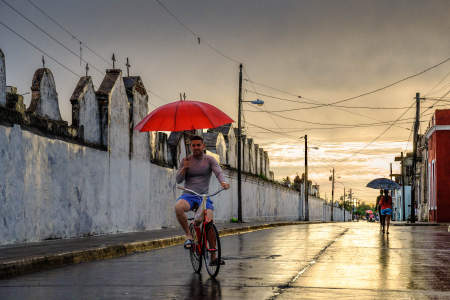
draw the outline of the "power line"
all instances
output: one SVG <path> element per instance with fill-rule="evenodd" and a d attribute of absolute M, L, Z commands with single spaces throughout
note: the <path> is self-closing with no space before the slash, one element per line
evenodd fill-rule
<path fill-rule="evenodd" d="M 427 94 L 428 95 L 438 86 L 450 75 L 450 72 L 448 72 L 440 81 L 427 92 L 424 94 L 425 98 Z"/>
<path fill-rule="evenodd" d="M 263 127 L 249 122 L 247 122 L 248 124 L 253 126 L 267 131 L 268 132 L 285 137 L 287 137 L 298 142 L 299 138 L 297 137 L 291 136 L 284 133 L 282 133 L 269 129 Z"/>
<path fill-rule="evenodd" d="M 368 128 L 381 126 L 385 126 L 387 124 L 377 124 L 379 125 L 363 126 L 350 126 L 330 127 L 308 127 L 296 130 L 288 131 L 280 131 L 283 133 L 295 133 L 308 131 L 313 130 L 327 130 L 346 129 L 355 129 Z M 412 122 L 403 122 L 401 123 L 396 123 L 399 124 L 409 124 Z M 423 123 L 429 122 L 427 121 L 420 121 Z M 412 129 L 408 129 L 406 130 L 410 130 Z"/>
<path fill-rule="evenodd" d="M 277 123 L 273 117 L 269 114 L 268 114 L 274 124 L 279 128 L 280 128 L 279 124 Z M 246 72 L 246 68 L 244 68 L 244 72 L 249 79 L 250 77 L 247 71 Z M 265 112 L 267 111 L 263 108 L 260 108 L 257 106 L 256 105 L 257 109 L 264 111 Z M 255 94 L 256 93 L 256 89 L 254 85 L 252 83 L 252 86 L 254 90 Z M 246 88 L 245 91 L 248 91 Z"/>
<path fill-rule="evenodd" d="M 360 153 L 369 146 L 377 140 L 383 135 L 398 121 L 412 108 L 415 103 L 413 102 L 409 108 L 407 109 L 395 120 L 382 132 L 376 137 L 359 150 L 356 152 L 351 153 L 351 156 L 353 156 Z M 347 160 L 349 157 L 342 160 L 338 160 L 341 161 L 339 162 Z"/>
<path fill-rule="evenodd" d="M 363 109 L 382 110 L 402 110 L 407 108 L 409 107 L 385 107 L 355 106 L 334 105 L 332 107 L 344 108 L 349 109 Z M 296 108 L 280 110 L 267 110 L 267 112 L 289 112 L 296 111 L 307 110 L 324 107 L 323 105 L 315 105 L 317 106 L 304 107 L 300 108 Z M 250 111 L 253 112 L 259 112 L 257 111 Z"/>
<path fill-rule="evenodd" d="M 426 100 L 435 100 L 443 102 L 449 102 L 450 104 L 450 98 L 438 97 L 434 98 L 430 97 L 426 97 L 426 98 L 423 99 Z"/>
<path fill-rule="evenodd" d="M 435 104 L 439 102 L 439 101 L 443 101 L 448 102 L 442 99 L 450 93 L 450 90 L 449 90 L 441 97 L 436 99 L 437 98 L 430 98 L 426 97 L 425 100 L 429 100 L 433 99 L 437 100 L 436 101 L 422 112 L 421 112 L 420 116 L 427 116 L 431 114 L 424 114 L 433 107 L 440 106 Z M 405 146 L 404 151 L 406 153 L 407 148 L 412 135 L 412 132 L 413 124 L 407 141 Z M 447 106 L 445 104 L 441 106 Z M 430 113 L 433 114 L 434 114 L 434 112 Z M 447 73 L 446 77 L 448 75 Z M 428 122 L 427 120 L 426 122 Z"/>
<path fill-rule="evenodd" d="M 54 58 L 46 52 L 38 47 L 21 35 L 5 24 L 1 21 L 0 20 L 0 25 L 4 26 L 6 28 L 10 31 L 18 36 L 34 48 L 40 52 L 45 55 L 49 58 L 68 71 L 73 74 L 77 77 L 80 78 L 81 76 L 62 63 L 58 61 L 58 60 Z"/>
<path fill-rule="evenodd" d="M 204 39 L 200 37 L 200 35 L 195 32 L 191 29 L 185 24 L 166 6 L 159 0 L 155 0 L 156 3 L 168 14 L 176 20 L 176 22 L 184 28 L 193 35 L 195 39 L 197 39 L 198 43 L 200 44 L 202 40 L 206 45 L 206 46 L 219 55 L 230 61 L 231 61 L 237 64 L 240 64 L 241 62 L 227 55 L 220 50 Z"/>
<path fill-rule="evenodd" d="M 45 16 L 49 19 L 75 40 L 76 40 L 90 51 L 95 55 L 102 60 L 109 66 L 111 63 L 110 61 L 106 59 L 88 46 L 85 42 L 82 41 L 72 33 L 65 27 L 58 22 L 37 5 L 33 2 L 31 0 L 27 0 L 30 4 L 38 10 Z"/>
<path fill-rule="evenodd" d="M 410 139 L 412 136 L 413 129 L 414 125 L 412 125 L 411 128 L 410 133 L 408 137 L 408 141 L 407 139 L 406 144 L 403 152 L 407 153 L 406 152 L 407 148 L 409 144 Z"/>
<path fill-rule="evenodd" d="M 335 101 L 330 103 L 324 104 L 322 105 L 327 106 L 328 106 L 345 102 L 366 96 L 386 89 L 405 81 L 421 75 L 443 64 L 447 63 L 450 59 L 450 57 L 449 57 L 445 59 L 436 64 L 429 67 L 421 71 L 398 80 L 386 85 L 379 88 L 350 97 Z M 258 82 L 253 82 L 253 83 L 273 89 L 283 93 L 298 97 L 302 97 L 301 96 L 293 94 L 294 93 L 289 92 L 263 84 L 257 83 Z"/>
<path fill-rule="evenodd" d="M 275 96 L 262 93 L 258 92 L 253 92 L 253 93 L 258 95 L 275 99 L 284 101 L 291 102 L 299 104 L 304 104 L 302 103 L 309 104 L 315 104 L 309 102 L 303 101 L 303 103 L 298 100 L 296 100 L 285 98 Z M 253 84 L 255 84 L 254 82 L 249 79 L 244 79 L 244 80 L 249 82 Z M 300 99 L 303 97 L 299 96 L 297 97 Z M 253 91 L 246 90 L 246 91 L 251 92 Z"/>
<path fill-rule="evenodd" d="M 333 123 L 328 123 L 314 122 L 296 119 L 285 116 L 280 115 L 276 113 L 268 112 L 266 113 L 271 114 L 272 114 L 281 118 L 289 120 L 313 125 L 332 126 L 364 126 L 369 125 L 384 124 L 392 122 L 392 120 L 375 123 L 367 123 L 353 124 Z M 400 121 L 410 120 L 415 118 L 406 118 L 401 120 Z"/>
<path fill-rule="evenodd" d="M 76 57 L 79 57 L 83 62 L 88 63 L 87 61 L 82 58 L 81 57 L 81 56 L 70 49 L 57 39 L 51 35 L 45 30 L 30 19 L 24 15 L 14 7 L 4 0 L 0 0 L 2 2 L 6 5 L 12 10 L 31 24 L 43 33 L 49 38 L 58 44 Z M 99 69 L 94 65 L 90 63 L 89 63 L 93 68 L 101 74 L 105 73 Z"/>
<path fill-rule="evenodd" d="M 424 113 L 432 108 L 436 104 L 440 101 L 442 101 L 442 98 L 445 98 L 449 93 L 450 95 L 450 89 L 444 93 L 443 96 L 442 96 L 435 100 L 435 102 L 429 107 L 422 112 L 423 113 Z M 445 102 L 447 102 L 446 100 Z"/>
<path fill-rule="evenodd" d="M 365 115 L 357 112 L 347 110 L 339 107 L 343 107 L 344 106 L 333 105 L 329 105 L 332 107 L 337 107 L 337 110 L 340 110 L 345 112 L 348 113 L 359 116 L 369 119 L 377 121 L 381 121 L 379 119 L 368 116 Z M 315 106 L 310 108 L 315 108 L 324 107 L 320 101 L 302 97 L 303 96 L 297 96 L 298 98 L 307 99 L 314 102 L 310 102 L 304 101 L 304 103 L 313 104 L 317 106 Z M 280 100 L 282 100 L 297 103 L 301 103 L 297 100 L 287 99 L 285 98 L 277 97 L 270 95 L 259 93 L 257 93 L 257 94 Z M 405 129 L 409 129 L 407 128 L 395 125 L 397 127 Z M 306 108 L 302 108 L 305 109 L 309 109 L 307 106 Z M 318 102 L 321 105 L 317 105 Z M 406 106 L 404 109 L 407 108 Z"/>

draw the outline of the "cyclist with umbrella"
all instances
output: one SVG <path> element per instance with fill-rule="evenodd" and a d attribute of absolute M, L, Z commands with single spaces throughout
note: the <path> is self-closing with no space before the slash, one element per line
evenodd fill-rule
<path fill-rule="evenodd" d="M 186 100 L 184 94 L 180 101 L 172 102 L 157 108 L 149 114 L 136 125 L 135 129 L 142 132 L 149 131 L 181 131 L 197 129 L 215 128 L 225 124 L 229 124 L 233 122 L 231 118 L 214 106 L 204 102 L 190 100 Z M 194 191 L 200 194 L 207 194 L 211 175 L 213 172 L 224 189 L 229 189 L 229 184 L 225 181 L 223 173 L 217 161 L 211 156 L 204 154 L 205 145 L 201 136 L 193 136 L 191 139 L 191 155 L 187 157 L 181 162 L 181 166 L 176 175 L 176 182 L 179 183 L 185 181 L 185 187 Z M 192 236 L 189 230 L 185 212 L 193 209 L 200 204 L 202 199 L 186 191 L 179 197 L 175 206 L 175 210 L 177 218 L 186 235 L 185 248 L 190 248 L 192 245 Z M 207 219 L 212 221 L 213 217 L 213 209 L 212 202 L 209 200 L 206 205 Z"/>
<path fill-rule="evenodd" d="M 211 156 L 205 154 L 204 151 L 205 147 L 202 136 L 194 136 L 190 138 L 191 142 L 190 146 L 192 154 L 182 160 L 181 166 L 176 175 L 176 181 L 178 184 L 185 181 L 185 188 L 193 190 L 200 194 L 207 194 L 211 175 L 213 171 L 221 186 L 225 189 L 229 189 L 229 185 L 225 180 L 222 170 L 216 160 Z M 189 230 L 187 219 L 185 212 L 198 208 L 202 200 L 201 198 L 189 192 L 185 191 L 178 199 L 175 208 L 176 216 L 186 235 L 186 240 L 184 244 L 185 249 L 191 247 L 193 238 Z M 208 221 L 212 221 L 214 207 L 209 197 L 206 205 L 207 211 L 207 217 Z"/>

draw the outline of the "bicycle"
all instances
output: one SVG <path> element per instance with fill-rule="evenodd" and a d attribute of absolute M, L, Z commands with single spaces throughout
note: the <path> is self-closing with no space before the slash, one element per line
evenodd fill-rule
<path fill-rule="evenodd" d="M 190 192 L 202 198 L 202 202 L 200 206 L 192 210 L 195 212 L 194 218 L 188 218 L 190 232 L 193 238 L 193 242 L 189 250 L 191 263 L 195 272 L 200 273 L 202 265 L 202 256 L 205 262 L 205 267 L 208 273 L 211 277 L 215 278 L 219 272 L 220 266 L 222 261 L 221 258 L 221 247 L 219 234 L 216 227 L 212 221 L 206 222 L 206 202 L 208 197 L 214 196 L 223 191 L 225 189 L 221 189 L 214 193 L 208 195 L 206 194 L 201 194 L 186 188 L 177 185 L 177 188 Z"/>

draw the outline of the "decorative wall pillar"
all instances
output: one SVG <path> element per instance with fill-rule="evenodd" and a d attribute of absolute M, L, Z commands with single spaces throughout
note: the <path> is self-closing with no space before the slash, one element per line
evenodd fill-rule
<path fill-rule="evenodd" d="M 100 114 L 98 105 L 92 80 L 90 76 L 80 78 L 80 79 L 74 91 L 70 100 L 72 107 L 72 127 L 77 128 L 80 136 L 82 136 L 84 141 L 96 144 L 100 144 L 101 140 L 100 119 Z"/>
<path fill-rule="evenodd" d="M 53 120 L 61 120 L 57 93 L 53 75 L 49 68 L 39 68 L 34 74 L 31 88 L 32 94 L 31 99 L 31 103 L 27 111 L 40 117 L 41 117 Z"/>
<path fill-rule="evenodd" d="M 123 78 L 129 104 L 129 112 L 130 144 L 130 157 L 139 158 L 145 160 L 150 159 L 149 134 L 148 132 L 140 132 L 133 129 L 148 113 L 148 95 L 144 85 L 140 76 L 130 76 Z"/>
<path fill-rule="evenodd" d="M 129 128 L 129 104 L 125 89 L 124 83 L 122 77 L 122 71 L 118 69 L 108 69 L 102 82 L 96 94 L 100 112 L 102 143 L 103 145 L 107 146 L 111 153 L 115 155 L 129 155 L 129 137 L 130 133 Z"/>
<path fill-rule="evenodd" d="M 258 175 L 259 173 L 260 166 L 259 153 L 259 146 L 258 144 L 254 144 L 254 162 L 255 170 L 253 174 Z"/>
<path fill-rule="evenodd" d="M 257 175 L 263 175 L 265 170 L 265 165 L 264 152 L 263 148 L 259 148 L 259 167 Z"/>

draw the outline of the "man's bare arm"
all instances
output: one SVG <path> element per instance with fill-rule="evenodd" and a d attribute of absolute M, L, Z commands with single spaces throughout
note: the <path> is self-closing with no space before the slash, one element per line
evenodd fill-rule
<path fill-rule="evenodd" d="M 182 182 L 185 178 L 186 172 L 190 166 L 190 162 L 189 158 L 183 158 L 181 165 L 181 167 L 177 172 L 176 177 L 176 181 L 178 184 Z"/>

